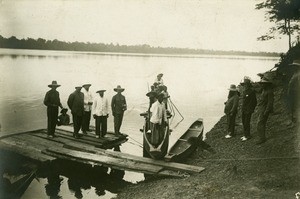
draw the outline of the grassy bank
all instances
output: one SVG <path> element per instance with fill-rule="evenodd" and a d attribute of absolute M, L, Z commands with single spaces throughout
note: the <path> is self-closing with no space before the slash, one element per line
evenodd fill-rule
<path fill-rule="evenodd" d="M 267 125 L 267 142 L 260 145 L 255 145 L 258 137 L 256 133 L 256 125 L 258 116 L 257 111 L 253 114 L 251 124 L 251 133 L 253 138 L 245 142 L 240 141 L 243 132 L 241 125 L 236 126 L 237 136 L 229 140 L 224 138 L 226 131 L 226 118 L 222 117 L 219 121 L 207 135 L 207 143 L 214 149 L 215 153 L 199 149 L 184 163 L 206 167 L 206 170 L 201 173 L 193 175 L 183 179 L 160 179 L 152 181 L 147 181 L 128 187 L 119 194 L 118 198 L 184 198 L 295 198 L 295 193 L 300 192 L 300 163 L 299 159 L 300 155 L 300 133 L 298 128 L 291 121 L 284 100 L 284 91 L 282 81 L 277 81 L 278 83 L 274 89 L 275 95 L 274 108 L 274 112 L 269 118 Z M 237 124 L 241 123 L 241 116 L 237 115 Z"/>

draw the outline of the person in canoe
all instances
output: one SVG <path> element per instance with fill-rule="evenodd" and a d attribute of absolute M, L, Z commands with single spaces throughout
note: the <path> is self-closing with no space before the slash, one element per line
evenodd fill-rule
<path fill-rule="evenodd" d="M 167 114 L 164 102 L 163 103 L 164 95 L 165 94 L 161 93 L 157 95 L 157 101 L 154 103 L 152 105 L 150 109 L 151 114 L 150 121 L 150 129 L 146 132 L 148 133 L 152 133 L 151 139 L 151 143 L 156 146 L 158 146 L 162 140 L 163 138 L 164 128 L 168 125 Z"/>
<path fill-rule="evenodd" d="M 161 73 L 159 74 L 158 74 L 154 82 L 154 84 L 153 84 L 156 89 L 161 85 L 164 85 L 163 78 L 162 80 L 163 74 Z"/>

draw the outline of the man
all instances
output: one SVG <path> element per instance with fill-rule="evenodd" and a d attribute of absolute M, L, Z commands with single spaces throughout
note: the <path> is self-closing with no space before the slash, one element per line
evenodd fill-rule
<path fill-rule="evenodd" d="M 289 82 L 288 89 L 288 96 L 290 107 L 292 119 L 292 122 L 295 122 L 300 120 L 300 60 L 293 60 L 295 61 L 291 64 L 290 65 L 295 67 L 295 71 Z"/>
<path fill-rule="evenodd" d="M 70 123 L 70 117 L 67 113 L 68 109 L 67 108 L 63 108 L 60 113 L 62 114 L 58 116 L 58 126 L 63 125 L 69 125 Z"/>
<path fill-rule="evenodd" d="M 272 84 L 270 81 L 265 78 L 258 83 L 260 83 L 262 87 L 262 91 L 258 105 L 259 114 L 257 126 L 257 130 L 259 137 L 259 139 L 257 143 L 255 144 L 261 144 L 265 142 L 266 140 L 265 130 L 267 121 L 270 113 L 274 112 L 273 111 L 274 93 L 273 94 Z"/>
<path fill-rule="evenodd" d="M 79 136 L 78 134 L 81 127 L 83 118 L 84 110 L 84 95 L 81 91 L 82 86 L 78 86 L 74 88 L 76 89 L 69 97 L 67 103 L 71 111 L 73 120 L 74 131 L 73 135 L 75 138 L 79 138 Z"/>
<path fill-rule="evenodd" d="M 95 97 L 92 107 L 92 113 L 95 120 L 96 132 L 96 138 L 104 137 L 106 135 L 107 131 L 107 119 L 109 114 L 108 111 L 109 107 L 108 106 L 108 101 L 106 97 L 104 97 L 104 92 L 107 90 L 100 90 L 95 93 L 99 93 L 99 95 Z"/>
<path fill-rule="evenodd" d="M 161 93 L 157 95 L 157 101 L 154 103 L 152 105 L 150 109 L 151 115 L 150 122 L 150 126 L 151 130 L 146 133 L 151 133 L 152 130 L 152 135 L 151 140 L 152 144 L 157 145 L 159 145 L 162 139 L 163 139 L 164 127 L 168 125 L 167 118 L 167 114 L 166 110 L 165 105 L 163 102 L 164 98 L 164 94 L 162 93 Z"/>
<path fill-rule="evenodd" d="M 227 120 L 227 134 L 224 138 L 229 139 L 235 136 L 235 122 L 238 108 L 238 104 L 239 100 L 238 91 L 236 87 L 236 85 L 232 84 L 228 90 L 229 90 L 228 98 L 226 102 L 225 103 L 224 113 L 226 114 Z"/>
<path fill-rule="evenodd" d="M 47 107 L 47 116 L 48 120 L 47 125 L 47 131 L 48 137 L 52 138 L 54 137 L 55 129 L 57 124 L 58 116 L 58 108 L 59 106 L 62 110 L 63 108 L 63 107 L 60 101 L 59 93 L 56 89 L 61 86 L 57 84 L 57 81 L 52 81 L 52 84 L 48 85 L 48 87 L 52 88 L 46 94 L 44 99 L 44 103 Z"/>
<path fill-rule="evenodd" d="M 250 139 L 250 127 L 251 117 L 257 104 L 257 100 L 255 91 L 252 88 L 251 82 L 249 78 L 244 78 L 244 82 L 241 84 L 244 86 L 244 90 L 242 96 L 242 121 L 243 125 L 244 135 L 241 139 L 243 141 Z"/>
<path fill-rule="evenodd" d="M 118 85 L 117 88 L 114 88 L 114 92 L 115 91 L 118 93 L 114 96 L 113 96 L 111 104 L 112 112 L 112 113 L 114 117 L 114 127 L 115 133 L 118 137 L 119 136 L 121 135 L 120 130 L 120 126 L 121 128 L 124 113 L 127 109 L 127 106 L 125 96 L 124 96 L 121 94 L 125 89 Z"/>
<path fill-rule="evenodd" d="M 93 102 L 93 99 L 92 94 L 89 90 L 91 84 L 85 84 L 81 87 L 85 88 L 82 91 L 82 92 L 84 95 L 84 111 L 82 125 L 82 132 L 85 134 L 87 134 L 87 131 L 91 131 L 89 130 L 91 115 L 91 110 Z"/>
<path fill-rule="evenodd" d="M 157 88 L 161 85 L 164 85 L 163 78 L 162 80 L 163 74 L 161 73 L 159 74 L 158 74 L 156 79 L 155 80 L 153 86 L 154 84 L 155 88 Z"/>

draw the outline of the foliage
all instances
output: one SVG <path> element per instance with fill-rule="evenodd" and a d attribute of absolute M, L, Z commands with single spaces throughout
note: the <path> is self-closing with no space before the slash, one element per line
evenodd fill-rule
<path fill-rule="evenodd" d="M 278 33 L 282 35 L 287 35 L 289 38 L 289 48 L 293 47 L 292 46 L 292 38 L 291 38 L 293 34 L 298 33 L 299 35 L 300 28 L 299 24 L 300 20 L 300 0 L 265 0 L 264 2 L 257 4 L 256 5 L 256 9 L 266 9 L 266 17 L 267 15 L 269 21 L 275 23 L 275 26 L 270 28 L 268 32 L 264 35 L 258 38 L 260 40 L 266 40 L 273 39 L 275 38 L 275 34 Z"/>

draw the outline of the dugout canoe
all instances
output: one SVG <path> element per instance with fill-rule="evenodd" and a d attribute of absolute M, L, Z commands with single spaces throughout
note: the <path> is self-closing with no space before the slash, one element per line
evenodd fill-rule
<path fill-rule="evenodd" d="M 167 154 L 164 158 L 167 161 L 180 161 L 188 157 L 197 147 L 197 142 L 194 141 L 197 140 L 202 140 L 203 136 L 204 125 L 203 124 L 203 119 L 199 118 L 193 123 L 192 124 L 186 131 L 175 143 L 169 150 Z"/>

